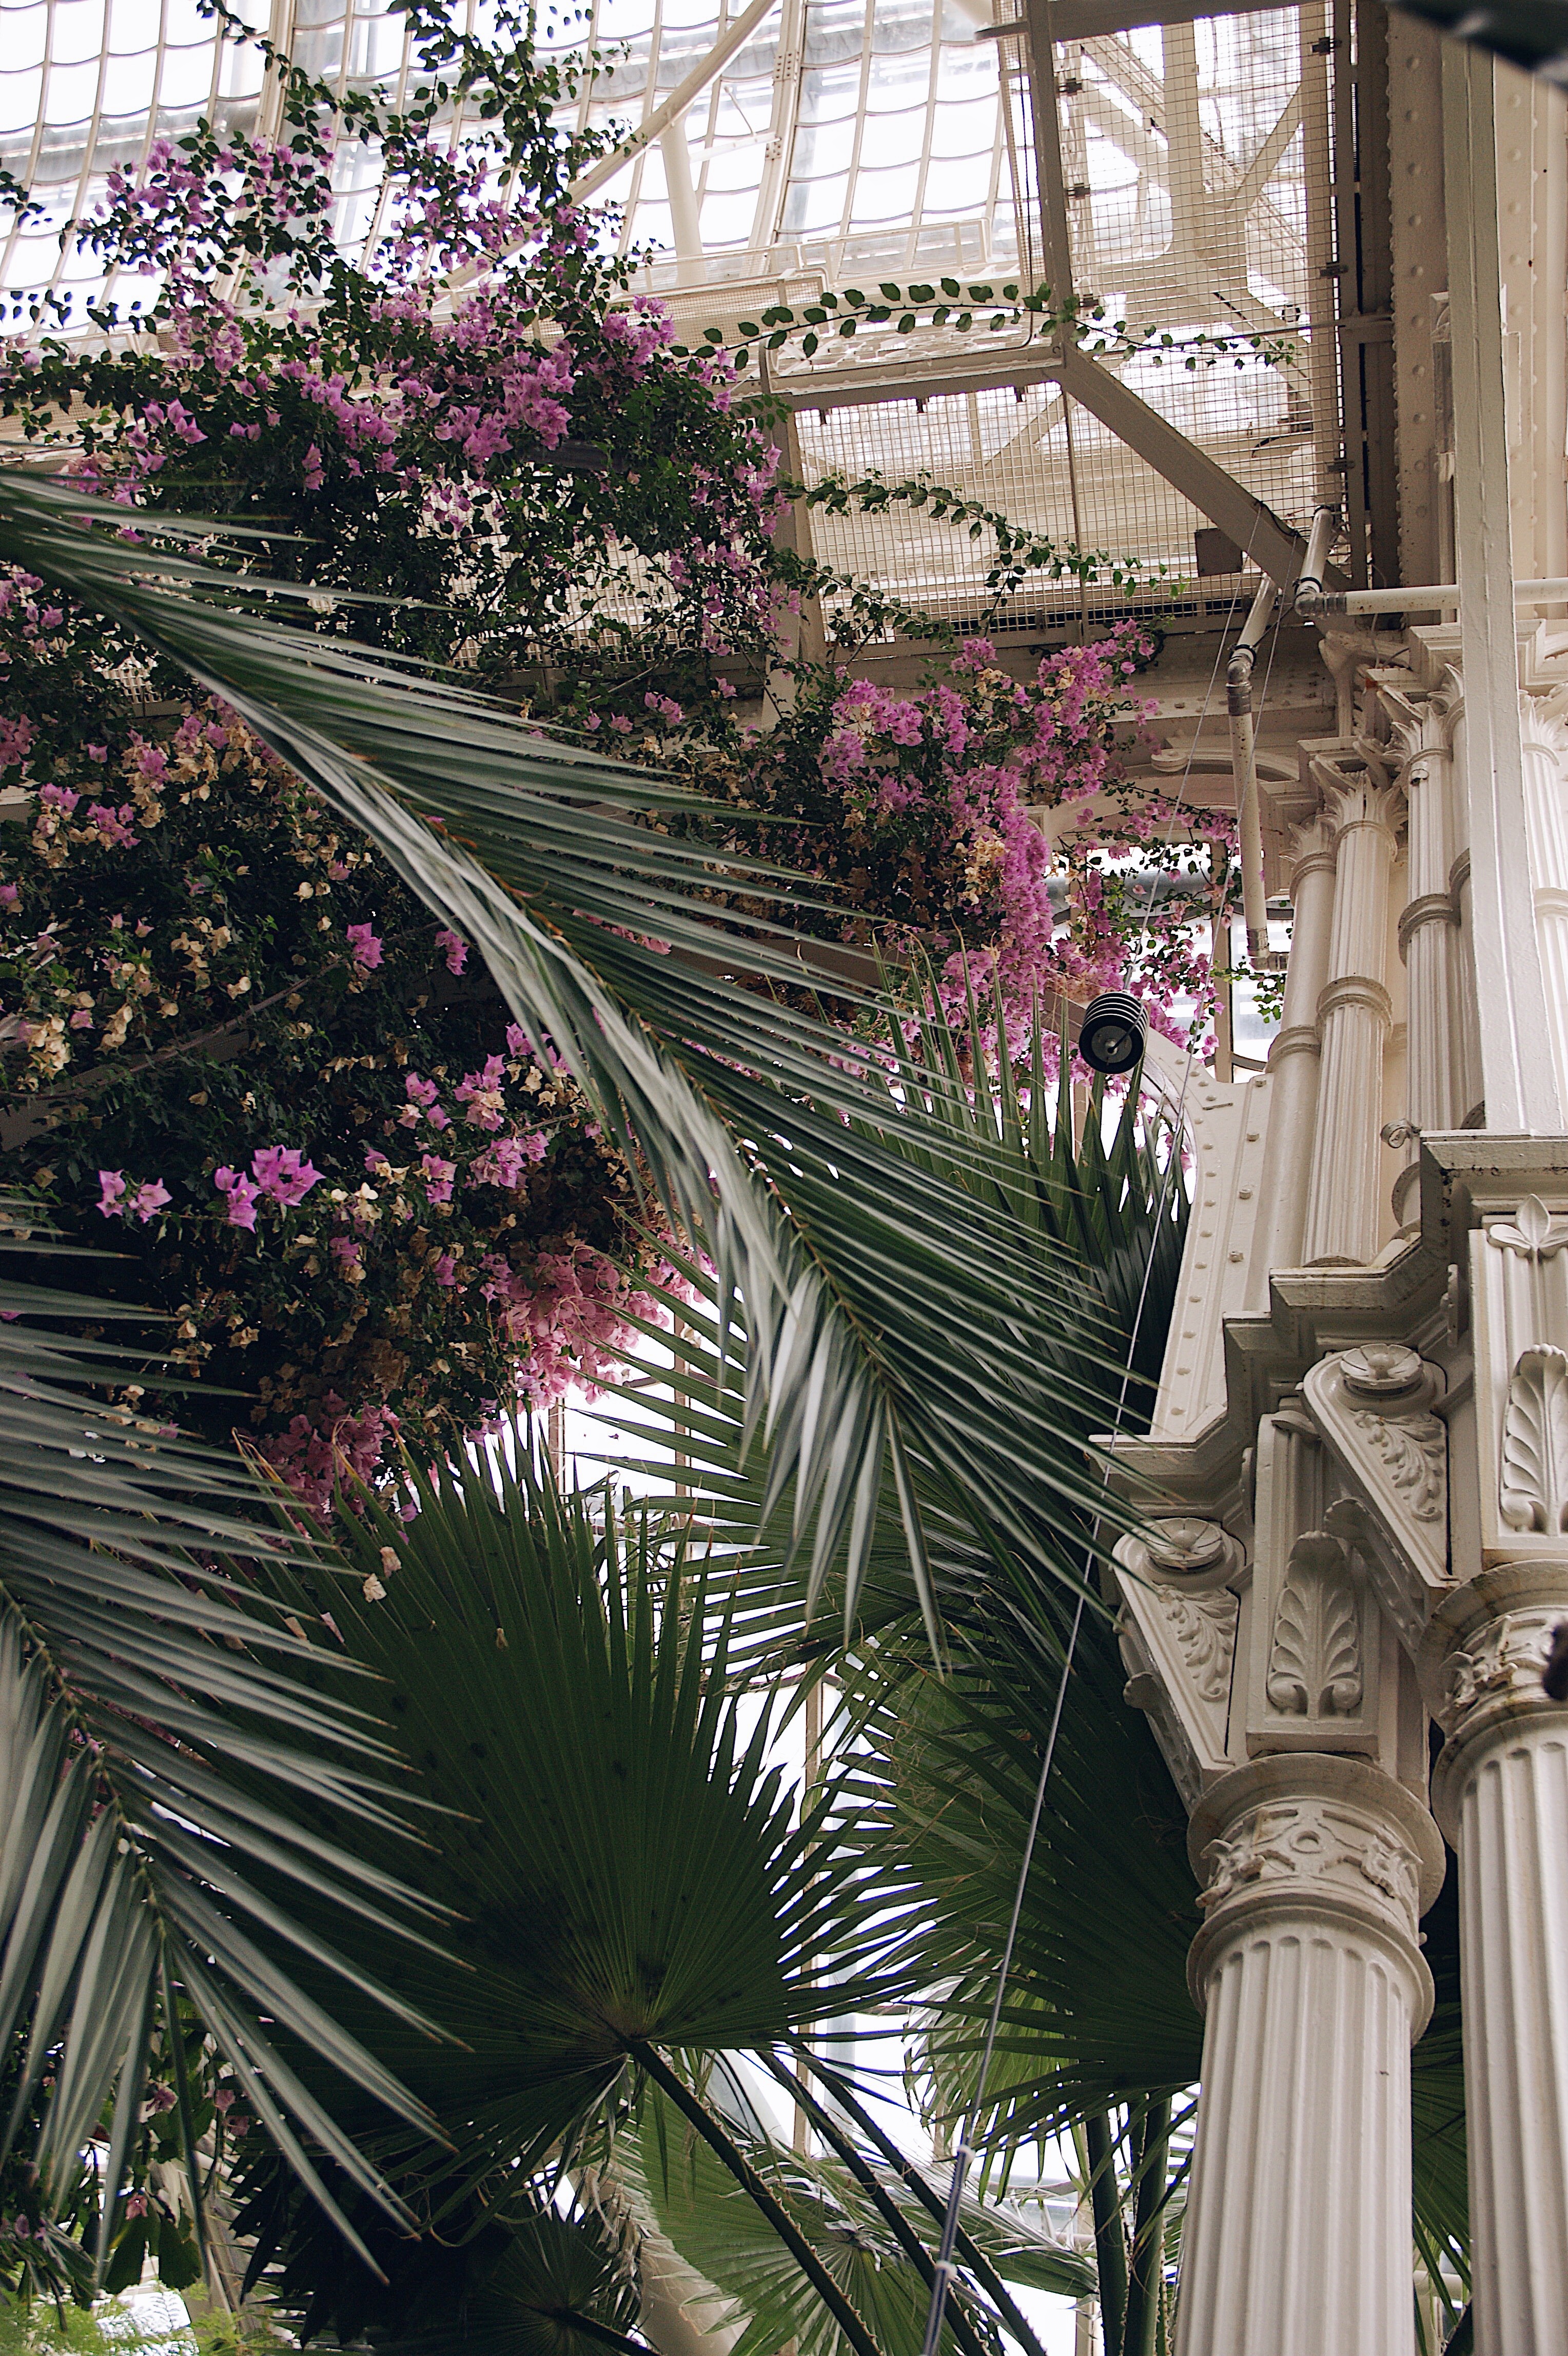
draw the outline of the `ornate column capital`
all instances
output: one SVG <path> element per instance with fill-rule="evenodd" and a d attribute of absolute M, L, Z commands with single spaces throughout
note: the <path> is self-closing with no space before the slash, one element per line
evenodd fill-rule
<path fill-rule="evenodd" d="M 1294 895 L 1310 873 L 1321 871 L 1332 872 L 1335 862 L 1336 830 L 1326 817 L 1320 811 L 1290 830 L 1286 838 L 1286 852 L 1292 863 L 1290 887 Z"/>
<path fill-rule="evenodd" d="M 1322 816 L 1337 844 L 1347 835 L 1361 829 L 1373 829 L 1393 838 L 1405 816 L 1405 796 L 1402 787 L 1366 766 L 1351 767 L 1336 759 L 1320 755 L 1310 761 L 1310 774 L 1321 795 Z"/>
<path fill-rule="evenodd" d="M 1189 1954 L 1188 1979 L 1195 2004 L 1206 2010 L 1209 1981 L 1231 1944 L 1279 1929 L 1282 1917 L 1305 1918 L 1338 1934 L 1370 1940 L 1405 1976 L 1414 2036 L 1423 2029 L 1433 2003 L 1432 1978 L 1419 1950 L 1419 1920 L 1443 1885 L 1443 1842 L 1428 1811 L 1402 1783 L 1360 1761 L 1324 1752 L 1261 1758 L 1224 1777 L 1199 1803 L 1190 1820 L 1188 1851 L 1204 1885 L 1198 1900 L 1206 1919 Z"/>
<path fill-rule="evenodd" d="M 1481 1751 L 1496 1739 L 1510 1737 L 1529 1719 L 1552 1719 L 1568 1738 L 1568 1705 L 1552 1702 L 1542 1688 L 1541 1675 L 1557 1625 L 1568 1619 L 1568 1551 L 1560 1557 L 1496 1564 L 1448 1595 L 1433 1613 L 1416 1664 L 1427 1706 L 1447 1740 L 1433 1773 L 1433 1808 L 1450 1840 L 1455 1840 L 1466 1785 L 1476 1770 Z"/>

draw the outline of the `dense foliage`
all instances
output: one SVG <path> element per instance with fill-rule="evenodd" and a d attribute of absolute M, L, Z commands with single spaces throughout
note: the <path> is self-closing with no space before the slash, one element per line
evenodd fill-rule
<path fill-rule="evenodd" d="M 166 508 L 243 526 L 242 564 L 316 592 L 300 625 L 467 668 L 506 699 L 600 747 L 685 774 L 729 819 L 686 821 L 822 887 L 805 925 L 859 953 L 918 954 L 954 1020 L 993 965 L 1011 1046 L 1043 995 L 1133 978 L 1182 1035 L 1208 982 L 1189 926 L 1215 894 L 1208 856 L 1155 907 L 1127 879 L 1166 813 L 1128 780 L 1150 641 L 1132 633 L 1048 657 L 1022 687 L 975 641 L 915 696 L 893 695 L 841 667 L 877 601 L 851 599 L 831 661 L 795 669 L 766 734 L 736 709 L 783 664 L 782 626 L 826 581 L 778 537 L 785 499 L 767 402 L 741 398 L 723 349 L 684 350 L 568 197 L 600 143 L 561 127 L 581 76 L 608 62 L 541 49 L 526 19 L 503 13 L 489 48 L 421 5 L 410 90 L 335 96 L 272 52 L 284 114 L 276 139 L 207 123 L 153 152 L 73 233 L 108 273 L 96 340 L 68 340 L 43 316 L 0 359 L 0 411 L 81 483 L 146 516 Z M 636 1179 L 558 1068 L 528 1054 L 467 951 L 218 707 L 200 704 L 133 635 L 16 575 L 0 582 L 0 781 L 33 797 L 0 853 L 0 1178 L 39 1193 L 66 1225 L 123 1249 L 111 1287 L 171 1313 L 199 1425 L 217 1437 L 236 1425 L 317 1505 L 343 1463 L 371 1474 L 400 1433 L 437 1448 L 599 1373 L 663 1271 Z M 373 233 L 358 251 L 340 242 L 333 174 L 349 146 L 378 187 Z"/>

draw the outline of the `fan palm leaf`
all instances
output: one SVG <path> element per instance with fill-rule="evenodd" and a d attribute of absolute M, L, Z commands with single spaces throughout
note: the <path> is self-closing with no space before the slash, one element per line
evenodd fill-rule
<path fill-rule="evenodd" d="M 679 807 L 700 819 L 703 808 L 660 781 L 556 744 L 458 688 L 397 667 L 343 638 L 309 636 L 234 606 L 237 593 L 264 588 L 80 525 L 101 509 L 63 488 L 0 471 L 0 553 L 114 616 L 209 691 L 222 695 L 340 814 L 369 834 L 411 888 L 478 948 L 522 1027 L 562 1055 L 619 1138 L 636 1137 L 678 1230 L 703 1247 L 716 1269 L 721 1339 L 743 1301 L 747 1330 L 745 1434 L 769 1440 L 772 1502 L 790 1489 L 797 1539 L 810 1522 L 813 1584 L 842 1549 L 849 1600 L 859 1587 L 885 1477 L 897 1500 L 908 1566 L 934 1629 L 920 1479 L 991 1546 L 998 1570 L 1022 1565 L 1027 1590 L 1079 1573 L 1058 1534 L 1063 1516 L 1098 1507 L 1121 1521 L 1080 1442 L 1088 1368 L 1112 1355 L 1114 1337 L 1071 1252 L 1045 1238 L 1027 1250 L 1005 1188 L 988 1183 L 996 1140 L 955 1117 L 964 1087 L 935 1064 L 914 1091 L 891 1087 L 886 1063 L 787 1001 L 821 953 L 779 925 L 726 928 L 713 902 L 724 875 L 703 847 L 632 821 Z M 213 529 L 159 516 L 159 537 Z"/>
<path fill-rule="evenodd" d="M 149 1375 L 147 1349 L 61 1335 L 62 1318 L 103 1325 L 134 1315 L 85 1295 L 18 1280 L 0 1267 L 0 2051 L 10 2056 L 0 2153 L 24 2152 L 46 2211 L 70 2201 L 89 2139 L 105 2134 L 96 2258 L 103 2265 L 156 2040 L 178 2056 L 177 2002 L 190 2006 L 302 2180 L 322 2190 L 307 2146 L 330 2153 L 372 2201 L 393 2199 L 337 2121 L 335 2095 L 307 2087 L 279 2049 L 280 2029 L 381 2110 L 430 2128 L 424 2107 L 301 1986 L 290 1953 L 419 2029 L 415 2015 L 301 1920 L 291 1901 L 331 1889 L 385 1940 L 435 1926 L 395 1869 L 305 1839 L 287 1805 L 303 1794 L 332 1801 L 348 1826 L 373 1821 L 405 1864 L 413 1851 L 368 1692 L 323 1701 L 293 1674 L 308 1647 L 210 1566 L 216 1550 L 290 1552 L 269 1530 L 271 1501 L 242 1463 L 108 1404 L 105 1396 Z M 56 1248 L 14 1202 L 4 1205 L 7 1255 Z M 177 2063 L 175 2093 L 189 2147 L 193 2104 Z"/>
<path fill-rule="evenodd" d="M 488 1474 L 412 1473 L 417 1513 L 406 1526 L 368 1496 L 345 1521 L 341 1545 L 353 1572 L 331 1604 L 341 1647 L 317 1653 L 322 1692 L 338 1693 L 354 1664 L 377 1672 L 421 1803 L 448 1812 L 421 1875 L 427 1901 L 463 1918 L 461 1970 L 413 1945 L 384 1958 L 385 1978 L 408 2008 L 439 2021 L 459 2049 L 424 2051 L 398 2022 L 347 1997 L 352 2028 L 429 2103 L 456 2154 L 424 2148 L 403 2165 L 435 2180 L 431 2203 L 452 2209 L 499 2171 L 508 2176 L 573 2143 L 660 2054 L 767 2047 L 843 2005 L 881 2001 L 897 1987 L 879 1962 L 889 1935 L 852 1902 L 854 1861 L 824 1852 L 824 1809 L 799 1813 L 769 1756 L 772 1714 L 743 1707 L 726 1687 L 725 1637 L 682 1544 L 661 1545 L 642 1515 L 623 1528 L 607 1497 L 563 1496 L 525 1462 Z M 317 1608 L 299 1574 L 279 1566 L 268 1583 L 299 1618 Z M 308 1804 L 308 1823 L 328 1840 L 343 1840 L 349 1825 L 326 1800 Z M 353 1833 L 367 1860 L 380 1857 L 390 1836 L 371 1826 Z M 346 1923 L 339 1938 L 381 1953 L 375 1926 Z"/>

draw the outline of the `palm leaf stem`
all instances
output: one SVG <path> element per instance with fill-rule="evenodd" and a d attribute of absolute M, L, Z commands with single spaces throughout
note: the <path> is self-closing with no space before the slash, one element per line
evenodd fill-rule
<path fill-rule="evenodd" d="M 817 2254 L 783 2206 L 707 2109 L 650 2045 L 632 2040 L 627 2049 L 638 2064 L 682 2114 L 741 2186 L 793 2256 L 857 2356 L 882 2356 L 882 2351 Z"/>
<path fill-rule="evenodd" d="M 792 2094 L 814 2126 L 873 2203 L 929 2291 L 935 2288 L 938 2275 L 929 2251 L 851 2139 L 845 2136 L 808 2086 L 772 2054 L 761 2057 L 779 2083 Z M 987 2356 L 977 2333 L 961 2304 L 950 2298 L 945 2311 L 955 2340 L 968 2356 Z"/>
<path fill-rule="evenodd" d="M 1114 2141 L 1108 2115 L 1093 2111 L 1084 2120 L 1084 2137 L 1087 2149 L 1105 2356 L 1126 2356 L 1127 2261 L 1114 2167 Z"/>
<path fill-rule="evenodd" d="M 652 2356 L 650 2344 L 624 2333 L 589 2315 L 578 2308 L 563 2308 L 544 2313 L 543 2319 L 560 2325 L 564 2331 L 579 2333 L 604 2346 L 620 2351 L 620 2356 Z"/>
<path fill-rule="evenodd" d="M 1123 2356 L 1154 2356 L 1162 2285 L 1162 2218 L 1172 2106 L 1168 2096 L 1147 2105 L 1141 2122 L 1135 2164 L 1136 2195 L 1123 2334 Z"/>
<path fill-rule="evenodd" d="M 800 2056 L 830 2090 L 836 2104 L 875 2147 L 939 2226 L 945 2223 L 946 2205 L 919 2170 L 860 2104 L 841 2075 L 823 2065 L 807 2049 Z M 1030 2356 L 1046 2356 L 1040 2342 L 993 2265 L 961 2224 L 957 2229 L 954 2247 L 1004 2322 Z"/>

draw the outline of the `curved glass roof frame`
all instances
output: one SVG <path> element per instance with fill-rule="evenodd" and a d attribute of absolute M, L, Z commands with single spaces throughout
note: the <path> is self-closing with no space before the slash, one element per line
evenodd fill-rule
<path fill-rule="evenodd" d="M 731 322 L 773 301 L 799 305 L 827 287 L 943 276 L 1038 283 L 1049 241 L 1039 216 L 1026 41 L 997 29 L 1018 21 L 1013 0 L 590 0 L 540 28 L 553 45 L 607 50 L 614 64 L 576 102 L 576 124 L 615 125 L 644 143 L 594 176 L 593 201 L 621 208 L 614 233 L 685 329 Z M 1075 284 L 1139 327 L 1274 337 L 1283 361 L 1183 370 L 1144 354 L 1114 364 L 1122 382 L 1290 525 L 1304 525 L 1316 497 L 1326 446 L 1337 451 L 1331 324 L 1313 238 L 1327 206 L 1326 94 L 1311 44 L 1326 11 L 1254 3 L 1231 16 L 1059 38 L 1054 54 L 1069 243 Z M 1040 532 L 1189 575 L 1199 514 L 1187 497 L 1052 380 L 1054 349 L 1027 320 L 1000 335 L 884 331 L 773 355 L 770 380 L 795 405 L 801 470 L 928 474 Z M 179 136 L 204 111 L 232 128 L 266 130 L 271 94 L 255 49 L 219 38 L 194 0 L 0 0 L 0 161 L 50 203 L 51 223 L 15 232 L 0 256 L 0 284 L 127 296 L 59 241 L 59 221 L 92 209 L 112 164 L 133 167 L 156 136 Z M 879 517 L 813 519 L 819 554 L 898 595 L 960 615 L 984 607 L 983 551 L 906 508 Z M 250 22 L 331 85 L 405 84 L 411 63 L 405 22 L 382 0 L 240 0 Z M 338 237 L 362 246 L 378 227 L 374 157 L 347 142 L 338 156 Z M 1040 581 L 1031 611 L 1083 608 L 1072 584 Z M 466 27 L 486 30 L 478 0 L 453 0 Z M 1072 33 L 1076 0 L 1055 0 L 1055 23 Z M 1115 10 L 1090 0 L 1099 26 Z"/>

